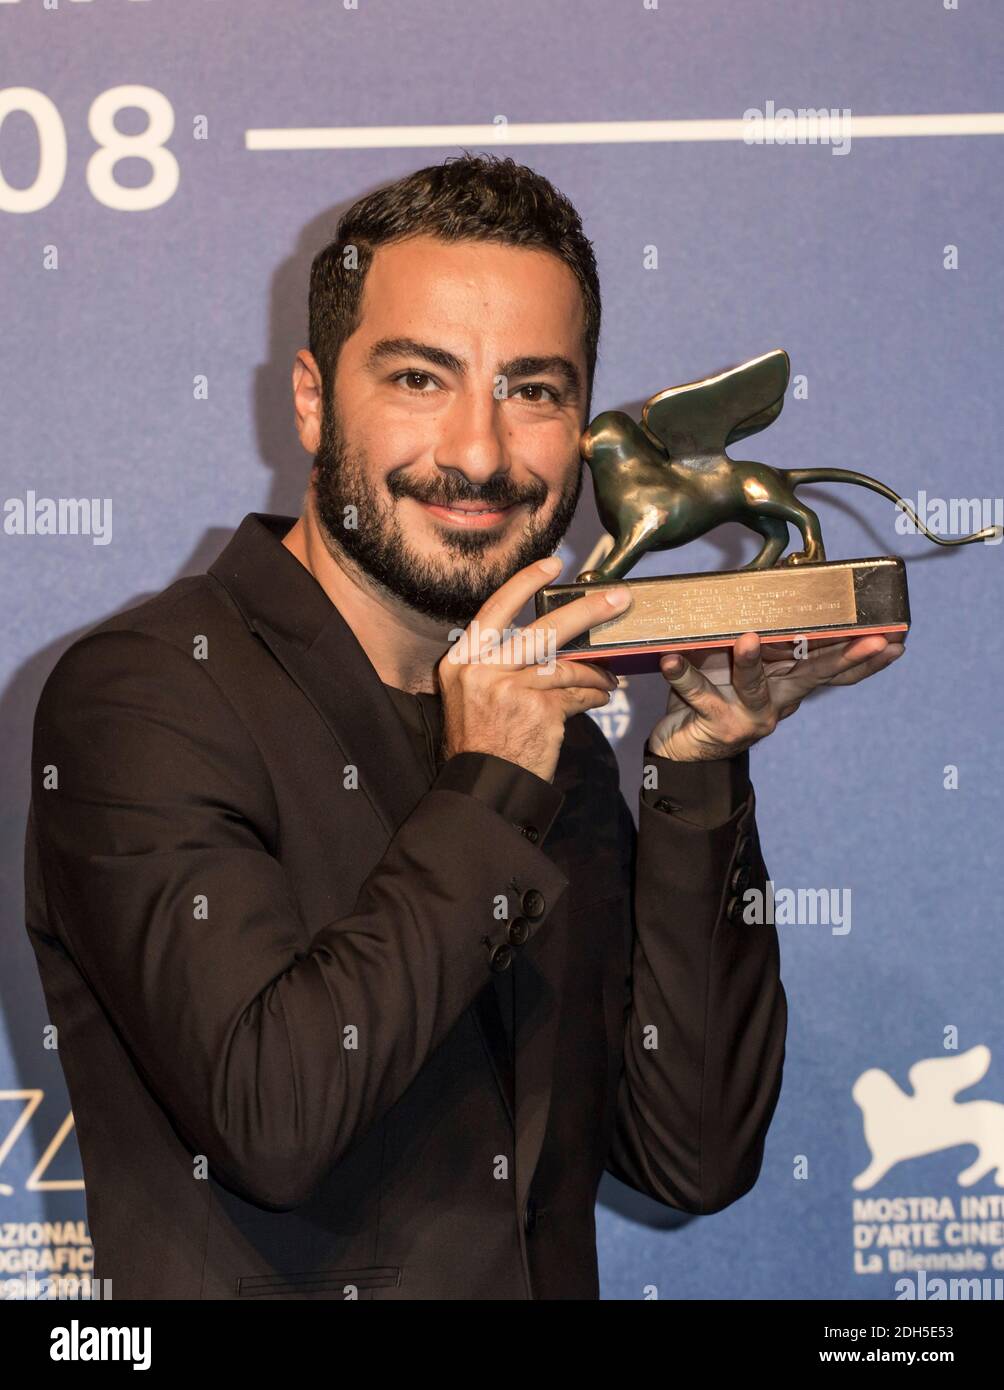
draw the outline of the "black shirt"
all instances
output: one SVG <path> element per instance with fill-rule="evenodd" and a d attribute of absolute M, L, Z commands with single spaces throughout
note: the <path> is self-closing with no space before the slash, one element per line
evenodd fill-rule
<path fill-rule="evenodd" d="M 385 688 L 411 737 L 426 773 L 430 786 L 444 761 L 441 747 L 443 731 L 442 699 L 438 693 L 408 692 L 384 683 Z M 495 973 L 493 981 L 512 1057 L 514 1048 L 514 976 L 512 968 Z"/>

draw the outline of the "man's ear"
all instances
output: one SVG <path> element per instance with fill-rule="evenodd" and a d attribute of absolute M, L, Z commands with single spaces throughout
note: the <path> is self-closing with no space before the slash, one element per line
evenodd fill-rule
<path fill-rule="evenodd" d="M 295 425 L 301 444 L 308 453 L 315 455 L 320 444 L 323 407 L 323 386 L 320 370 L 312 354 L 306 349 L 301 349 L 295 356 L 292 372 L 292 383 Z"/>

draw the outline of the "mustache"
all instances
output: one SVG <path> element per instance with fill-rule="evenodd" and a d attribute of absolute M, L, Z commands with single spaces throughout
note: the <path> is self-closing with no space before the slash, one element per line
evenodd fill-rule
<path fill-rule="evenodd" d="M 544 483 L 518 487 L 504 474 L 497 474 L 481 485 L 473 484 L 462 478 L 439 478 L 424 483 L 395 473 L 386 478 L 387 488 L 394 497 L 410 497 L 421 502 L 447 507 L 460 502 L 477 502 L 493 506 L 504 507 L 527 503 L 533 511 L 539 509 L 547 499 L 548 491 Z"/>

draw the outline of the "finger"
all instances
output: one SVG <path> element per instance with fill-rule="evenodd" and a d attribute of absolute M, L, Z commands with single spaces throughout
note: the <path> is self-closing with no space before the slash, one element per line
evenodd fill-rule
<path fill-rule="evenodd" d="M 828 637 L 812 636 L 806 635 L 799 637 L 794 637 L 778 640 L 761 638 L 761 655 L 765 661 L 777 661 L 793 659 L 796 643 L 810 643 L 800 659 L 805 660 L 817 652 L 833 648 L 841 648 L 845 650 L 852 642 L 866 640 L 862 638 Z M 868 638 L 885 635 L 890 642 L 903 643 L 907 636 L 907 632 L 891 632 L 887 634 L 867 634 Z"/>
<path fill-rule="evenodd" d="M 889 640 L 884 634 L 874 633 L 850 640 L 842 656 L 852 662 L 860 660 L 872 655 L 876 655 L 883 651 L 889 644 Z"/>
<path fill-rule="evenodd" d="M 776 680 L 772 693 L 776 704 L 782 708 L 802 699 L 816 690 L 832 686 L 853 685 L 894 663 L 904 652 L 904 647 L 898 643 L 889 643 L 883 650 L 856 663 L 851 667 L 828 678 L 813 677 L 810 683 L 793 675 Z"/>
<path fill-rule="evenodd" d="M 548 651 L 555 652 L 568 644 L 572 639 L 626 611 L 631 601 L 630 590 L 625 586 L 609 587 L 605 586 L 588 586 L 583 596 L 560 607 L 528 624 L 523 631 L 532 635 L 539 633 L 544 639 Z"/>
<path fill-rule="evenodd" d="M 519 612 L 538 590 L 554 580 L 561 571 L 561 562 L 556 556 L 532 563 L 519 571 L 498 588 L 486 601 L 479 610 L 474 620 L 483 628 L 493 628 L 501 631 L 511 626 Z"/>
<path fill-rule="evenodd" d="M 871 641 L 874 648 L 873 638 L 884 635 L 872 633 L 859 638 L 835 637 L 805 636 L 777 641 L 761 639 L 761 655 L 767 661 L 789 660 L 794 656 L 796 644 L 808 643 L 808 649 L 802 649 L 802 656 L 794 659 L 807 660 L 820 653 L 840 649 L 845 651 L 855 642 Z M 891 634 L 889 640 L 898 640 L 906 634 Z"/>
<path fill-rule="evenodd" d="M 609 692 L 618 687 L 617 677 L 603 668 L 584 661 L 567 659 L 556 661 L 551 669 L 544 665 L 527 666 L 518 674 L 521 681 L 541 689 L 558 689 L 574 687 L 589 688 Z"/>
<path fill-rule="evenodd" d="M 577 713 L 582 713 L 594 708 L 601 708 L 609 702 L 610 692 L 606 690 L 602 691 L 590 688 L 574 687 L 569 687 L 558 691 L 558 698 L 561 702 L 566 719 Z"/>
<path fill-rule="evenodd" d="M 811 652 L 808 657 L 795 663 L 790 673 L 785 674 L 784 685 L 804 696 L 819 686 L 832 684 L 844 673 L 854 670 L 862 663 L 881 655 L 888 646 L 887 640 L 880 634 L 873 634 L 842 644 Z"/>
<path fill-rule="evenodd" d="M 819 659 L 809 665 L 808 669 L 817 681 L 821 678 L 830 683 L 834 677 L 851 671 L 863 663 L 880 656 L 886 651 L 889 645 L 886 638 L 880 634 L 872 634 L 865 637 L 850 641 L 842 651 L 833 650 L 820 654 Z"/>
<path fill-rule="evenodd" d="M 887 648 L 862 662 L 852 669 L 831 678 L 828 684 L 832 686 L 852 685 L 891 665 L 904 654 L 905 648 L 899 644 L 890 644 Z"/>
<path fill-rule="evenodd" d="M 803 698 L 817 688 L 835 684 L 853 684 L 889 664 L 896 657 L 889 657 L 888 661 L 862 668 L 861 663 L 874 661 L 886 652 L 895 651 L 898 656 L 903 652 L 906 633 L 895 632 L 888 634 L 868 634 L 862 638 L 814 640 L 809 652 L 800 658 L 792 658 L 785 663 L 778 648 L 766 668 L 775 705 L 780 707 L 794 698 Z M 842 674 L 842 670 L 861 673 L 850 678 Z M 761 644 L 761 655 L 767 657 L 767 644 Z M 885 645 L 875 642 L 880 637 Z"/>
<path fill-rule="evenodd" d="M 767 662 L 772 662 L 807 659 L 810 654 L 818 648 L 837 646 L 846 646 L 849 639 L 844 638 L 810 639 L 806 637 L 789 638 L 782 641 L 765 640 L 761 636 L 761 658 Z M 801 655 L 796 656 L 796 646 Z"/>
<path fill-rule="evenodd" d="M 761 638 L 761 657 L 765 662 L 786 661 L 794 658 L 795 642 L 791 640 L 779 641 L 767 641 Z"/>
<path fill-rule="evenodd" d="M 713 682 L 679 653 L 668 653 L 660 659 L 660 669 L 675 694 L 698 713 L 710 717 L 727 703 Z"/>
<path fill-rule="evenodd" d="M 731 684 L 731 652 L 724 648 L 706 648 L 704 649 L 692 649 L 687 652 L 687 659 L 716 685 Z"/>
<path fill-rule="evenodd" d="M 735 642 L 733 650 L 733 688 L 742 703 L 751 711 L 760 714 L 772 708 L 771 694 L 760 653 L 760 636 L 754 632 L 741 635 Z"/>

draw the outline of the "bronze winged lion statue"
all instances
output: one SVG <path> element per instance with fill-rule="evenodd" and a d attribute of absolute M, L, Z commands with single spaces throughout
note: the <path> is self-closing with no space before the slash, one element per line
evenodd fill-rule
<path fill-rule="evenodd" d="M 1000 535 L 1002 527 L 990 527 L 960 538 L 944 539 L 928 530 L 901 496 L 881 481 L 858 472 L 839 468 L 776 469 L 757 462 L 734 460 L 725 453 L 728 446 L 767 427 L 781 412 L 790 369 L 788 353 L 779 348 L 714 376 L 663 390 L 646 401 L 640 425 L 622 411 L 606 411 L 595 417 L 580 438 L 580 452 L 592 471 L 599 516 L 614 545 L 602 563 L 579 574 L 578 582 L 614 581 L 623 577 L 646 552 L 674 548 L 694 540 L 724 522 L 739 522 L 761 535 L 764 545 L 745 568 L 763 569 L 778 564 L 788 542 L 788 524 L 800 530 L 804 549 L 787 556 L 783 564 L 821 563 L 826 559 L 818 516 L 794 495 L 799 485 L 829 481 L 851 483 L 871 489 L 896 502 L 925 536 L 941 545 L 962 545 Z"/>

